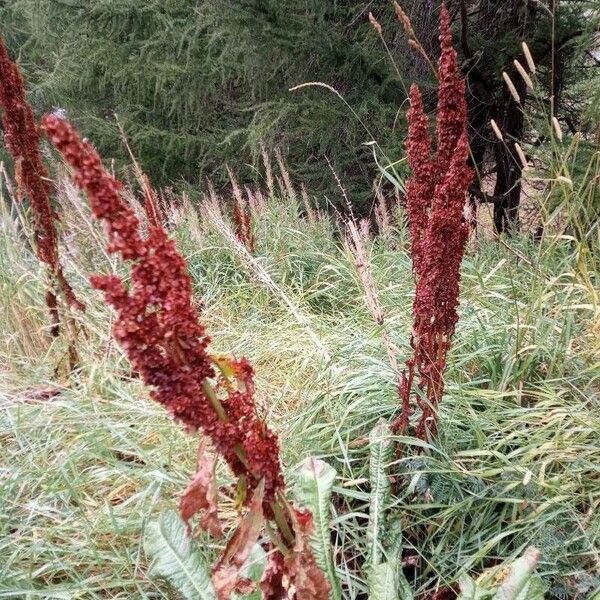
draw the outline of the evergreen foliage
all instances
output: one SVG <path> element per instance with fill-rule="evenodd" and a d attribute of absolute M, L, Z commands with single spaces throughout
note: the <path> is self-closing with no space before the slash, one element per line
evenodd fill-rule
<path fill-rule="evenodd" d="M 114 116 L 116 112 L 142 165 L 160 183 L 181 179 L 194 183 L 208 176 L 223 185 L 227 179 L 225 167 L 228 163 L 245 179 L 255 179 L 261 140 L 271 147 L 282 146 L 293 177 L 313 183 L 335 203 L 342 199 L 334 177 L 324 158 L 328 158 L 356 205 L 369 198 L 372 179 L 377 173 L 370 148 L 362 145 L 375 137 L 391 158 L 400 158 L 403 135 L 397 129 L 405 93 L 392 64 L 384 55 L 379 37 L 369 23 L 364 2 L 325 2 L 321 0 L 250 0 L 245 2 L 172 0 L 80 0 L 76 1 L 18 0 L 0 7 L 0 14 L 9 47 L 18 56 L 31 87 L 31 101 L 40 112 L 60 105 L 106 156 L 124 157 Z M 390 24 L 390 46 L 398 59 L 405 51 L 405 41 L 388 2 L 377 0 L 368 9 L 385 14 Z M 339 98 L 322 88 L 307 88 L 291 93 L 289 87 L 311 81 L 321 81 L 338 89 L 367 127 L 368 132 Z"/>

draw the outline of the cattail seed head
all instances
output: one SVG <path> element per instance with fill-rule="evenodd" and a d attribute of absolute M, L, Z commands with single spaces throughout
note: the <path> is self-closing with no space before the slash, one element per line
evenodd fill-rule
<path fill-rule="evenodd" d="M 511 95 L 517 104 L 521 104 L 521 100 L 519 95 L 512 81 L 507 73 L 503 71 L 502 75 L 504 80 Z"/>
<path fill-rule="evenodd" d="M 533 88 L 533 83 L 530 77 L 524 68 L 519 61 L 515 59 L 513 63 L 526 85 L 531 89 Z"/>
<path fill-rule="evenodd" d="M 563 141 L 563 133 L 559 122 L 555 115 L 552 118 L 552 125 L 556 135 L 557 139 L 561 142 Z"/>
<path fill-rule="evenodd" d="M 504 140 L 503 135 L 495 120 L 491 118 L 490 123 L 491 127 L 495 134 L 498 139 L 503 142 Z"/>
<path fill-rule="evenodd" d="M 567 185 L 571 187 L 573 187 L 573 182 L 570 178 L 560 175 L 556 177 L 556 181 L 558 181 Z"/>
<path fill-rule="evenodd" d="M 371 24 L 375 29 L 379 35 L 382 35 L 382 28 L 380 24 L 371 12 L 369 12 L 368 17 Z"/>
<path fill-rule="evenodd" d="M 536 66 L 530 51 L 526 42 L 522 42 L 522 48 L 529 70 L 532 74 L 536 72 Z"/>
<path fill-rule="evenodd" d="M 523 169 L 526 169 L 528 166 L 527 160 L 525 155 L 519 143 L 515 143 L 514 145 L 515 149 L 516 152 L 522 165 Z"/>

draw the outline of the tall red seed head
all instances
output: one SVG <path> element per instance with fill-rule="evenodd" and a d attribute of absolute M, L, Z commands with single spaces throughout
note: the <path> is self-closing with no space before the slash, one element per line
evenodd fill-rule
<path fill-rule="evenodd" d="M 428 119 L 425 113 L 420 92 L 417 86 L 413 84 L 410 89 L 410 107 L 408 114 L 409 129 L 406 144 L 408 161 L 412 171 L 412 176 L 406 183 L 406 203 L 409 226 L 412 242 L 411 251 L 415 272 L 419 278 L 424 257 L 422 249 L 425 237 L 429 212 L 432 205 L 436 171 L 432 158 L 432 143 L 428 128 Z"/>
<path fill-rule="evenodd" d="M 438 70 L 439 83 L 437 113 L 437 127 L 436 131 L 437 143 L 437 160 L 439 172 L 444 173 L 448 168 L 453 151 L 466 127 L 467 109 L 464 80 L 460 77 L 457 53 L 453 46 L 450 18 L 447 8 L 443 5 L 441 9 L 440 32 L 439 36 L 441 48 Z"/>
<path fill-rule="evenodd" d="M 405 432 L 408 426 L 411 389 L 415 373 L 419 374 L 418 385 L 421 391 L 414 397 L 422 413 L 415 433 L 421 438 L 436 434 L 437 428 L 436 408 L 443 396 L 446 359 L 458 318 L 460 267 L 468 235 L 468 226 L 464 221 L 463 212 L 467 190 L 472 180 L 473 172 L 467 165 L 469 150 L 467 130 L 467 111 L 464 82 L 460 76 L 456 53 L 452 46 L 449 12 L 442 6 L 440 28 L 441 55 L 438 72 L 439 82 L 436 131 L 437 143 L 435 161 L 431 157 L 431 142 L 427 128 L 428 124 L 418 89 L 414 85 L 410 92 L 409 128 L 407 152 L 412 175 L 407 184 L 407 210 L 412 241 L 412 253 L 413 269 L 416 275 L 416 289 L 413 311 L 414 322 L 411 340 L 413 355 L 406 363 L 408 373 L 403 376 L 400 391 L 403 407 L 400 415 L 392 427 L 397 431 Z"/>
<path fill-rule="evenodd" d="M 125 351 L 134 369 L 140 373 L 145 383 L 152 387 L 152 398 L 160 403 L 191 431 L 202 430 L 210 437 L 216 450 L 224 456 L 234 473 L 246 476 L 249 492 L 247 502 L 262 478 L 265 486 L 264 513 L 271 516 L 271 505 L 278 491 L 284 490 L 284 481 L 279 460 L 279 445 L 277 437 L 257 415 L 254 403 L 253 369 L 245 359 L 227 361 L 228 377 L 221 376 L 206 349 L 210 340 L 192 304 L 192 287 L 186 263 L 161 225 L 152 225 L 145 240 L 141 234 L 140 223 L 135 213 L 123 200 L 120 194 L 121 184 L 105 170 L 97 153 L 91 144 L 82 140 L 69 123 L 54 115 L 45 115 L 43 125 L 49 138 L 73 168 L 76 184 L 87 192 L 94 215 L 106 224 L 110 251 L 133 263 L 129 290 L 117 275 L 98 275 L 91 278 L 92 285 L 104 292 L 106 300 L 118 311 L 118 318 L 113 328 L 113 334 Z M 223 413 L 219 415 L 215 409 L 213 393 L 219 393 Z M 209 380 L 215 381 L 214 389 L 206 385 Z"/>
<path fill-rule="evenodd" d="M 14 159 L 18 185 L 27 191 L 32 204 L 35 231 L 40 259 L 54 271 L 57 267 L 56 230 L 53 222 L 57 216 L 53 210 L 50 201 L 50 187 L 47 170 L 42 162 L 39 150 L 40 138 L 31 107 L 26 99 L 24 85 L 18 66 L 10 60 L 7 50 L 0 36 L 0 106 L 4 109 L 2 121 L 6 146 Z"/>
<path fill-rule="evenodd" d="M 52 206 L 50 182 L 47 170 L 42 161 L 39 148 L 40 137 L 31 106 L 26 99 L 24 83 L 17 64 L 11 61 L 2 38 L 0 36 L 0 106 L 3 110 L 2 121 L 6 145 L 14 160 L 17 184 L 21 190 L 26 192 L 31 203 L 38 258 L 47 265 L 63 293 L 68 304 L 79 309 L 84 309 L 83 303 L 79 302 L 64 275 L 59 262 L 57 234 L 55 223 L 58 217 Z M 47 296 L 47 302 L 54 323 L 53 329 L 56 334 L 58 325 L 56 299 L 51 291 Z"/>

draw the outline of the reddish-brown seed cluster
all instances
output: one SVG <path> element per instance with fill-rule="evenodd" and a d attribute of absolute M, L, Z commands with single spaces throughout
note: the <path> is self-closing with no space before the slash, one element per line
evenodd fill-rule
<path fill-rule="evenodd" d="M 400 388 L 403 406 L 401 414 L 394 424 L 397 431 L 404 432 L 408 426 L 411 394 L 416 369 L 420 391 L 415 397 L 422 414 L 416 432 L 418 437 L 434 436 L 437 431 L 436 409 L 442 397 L 444 386 L 443 376 L 447 355 L 458 319 L 460 267 L 468 235 L 468 227 L 463 218 L 465 195 L 474 175 L 467 164 L 469 150 L 467 132 L 467 112 L 464 81 L 460 78 L 456 52 L 453 48 L 449 14 L 444 6 L 441 12 L 440 35 L 441 49 L 437 114 L 437 152 L 433 158 L 427 120 L 417 86 L 411 87 L 407 149 L 409 161 L 413 174 L 407 185 L 407 209 L 412 240 L 412 257 L 416 281 L 416 291 L 413 309 L 414 323 L 411 341 L 413 356 L 407 362 Z"/>
<path fill-rule="evenodd" d="M 39 149 L 40 137 L 31 106 L 26 100 L 24 83 L 18 67 L 9 57 L 3 41 L 0 36 L 0 106 L 3 110 L 2 121 L 6 146 L 15 161 L 15 172 L 18 188 L 26 193 L 31 203 L 38 257 L 45 263 L 53 274 L 67 301 L 72 306 L 83 309 L 83 305 L 77 300 L 71 287 L 66 280 L 59 262 L 55 222 L 58 218 L 51 204 L 51 192 L 48 172 L 42 161 Z M 53 321 L 53 331 L 57 332 L 58 322 L 56 296 L 50 291 L 47 300 Z"/>
<path fill-rule="evenodd" d="M 241 243 L 243 243 L 250 252 L 254 252 L 256 244 L 256 239 L 253 233 L 250 215 L 247 206 L 242 206 L 238 198 L 234 198 L 233 210 L 232 211 L 235 228 L 235 232 L 236 236 Z"/>
<path fill-rule="evenodd" d="M 73 168 L 77 185 L 87 192 L 94 216 L 105 221 L 109 240 L 109 251 L 133 262 L 129 287 L 117 275 L 98 275 L 91 278 L 92 285 L 104 292 L 106 299 L 119 313 L 112 332 L 127 354 L 133 367 L 153 389 L 152 397 L 164 406 L 191 431 L 202 430 L 210 437 L 216 450 L 223 455 L 235 474 L 246 478 L 249 492 L 247 502 L 261 479 L 265 481 L 264 511 L 267 516 L 272 516 L 271 505 L 277 493 L 285 487 L 279 460 L 278 438 L 255 413 L 253 371 L 247 360 L 213 360 L 207 352 L 209 338 L 192 305 L 192 287 L 186 263 L 161 225 L 151 223 L 146 239 L 142 238 L 139 221 L 135 213 L 120 196 L 121 183 L 106 172 L 97 153 L 91 144 L 82 140 L 69 123 L 54 115 L 45 115 L 43 125 L 49 138 Z"/>

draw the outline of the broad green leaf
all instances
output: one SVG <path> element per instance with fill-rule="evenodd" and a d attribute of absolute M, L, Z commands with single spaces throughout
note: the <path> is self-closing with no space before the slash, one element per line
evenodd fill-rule
<path fill-rule="evenodd" d="M 312 512 L 314 524 L 314 532 L 310 539 L 311 549 L 315 559 L 320 568 L 325 572 L 331 586 L 333 600 L 338 600 L 341 596 L 340 584 L 335 571 L 330 538 L 330 503 L 333 485 L 337 474 L 334 468 L 321 460 L 310 457 L 303 463 L 297 478 L 297 494 L 300 501 Z"/>
<path fill-rule="evenodd" d="M 187 536 L 184 523 L 176 511 L 168 511 L 161 514 L 158 521 L 149 523 L 146 529 L 144 540 L 144 549 L 147 555 L 153 559 L 150 575 L 165 579 L 188 600 L 215 600 L 216 596 L 210 578 L 210 568 L 191 538 Z"/>
<path fill-rule="evenodd" d="M 600 589 L 597 589 L 592 595 L 589 600 L 600 600 Z"/>
<path fill-rule="evenodd" d="M 466 574 L 461 575 L 459 579 L 460 594 L 456 600 L 482 600 L 491 596 L 492 590 L 486 589 L 480 585 L 469 575 L 465 573 Z"/>
<path fill-rule="evenodd" d="M 370 565 L 368 575 L 369 600 L 413 600 L 413 594 L 410 586 L 402 570 L 401 558 L 402 550 L 402 537 L 399 523 L 396 521 L 385 535 L 388 539 L 387 547 L 383 554 L 385 560 L 375 565 Z"/>
<path fill-rule="evenodd" d="M 369 588 L 369 600 L 400 600 L 397 589 L 396 576 L 396 572 L 399 567 L 386 562 L 372 566 L 369 576 L 370 581 Z"/>
<path fill-rule="evenodd" d="M 386 421 L 381 419 L 369 434 L 370 450 L 370 458 L 369 477 L 371 489 L 369 515 L 369 521 L 367 529 L 367 538 L 370 544 L 369 555 L 369 563 L 373 568 L 382 561 L 383 545 L 385 530 L 385 511 L 389 503 L 391 492 L 391 485 L 388 473 L 388 466 L 392 460 L 393 452 L 392 436 L 389 426 Z"/>
<path fill-rule="evenodd" d="M 392 562 L 383 562 L 371 568 L 369 579 L 369 600 L 413 600 L 414 596 L 409 584 L 402 571 L 400 559 Z"/>
<path fill-rule="evenodd" d="M 546 591 L 546 587 L 541 578 L 534 574 L 517 598 L 517 600 L 544 600 Z"/>
<path fill-rule="evenodd" d="M 530 582 L 531 578 L 539 560 L 539 551 L 534 548 L 529 548 L 524 555 L 512 563 L 509 568 L 510 570 L 507 576 L 502 582 L 494 596 L 494 600 L 530 600 L 530 596 L 523 597 L 522 594 Z M 531 598 L 533 600 L 539 598 L 539 595 L 535 596 L 536 592 L 533 588 Z"/>

